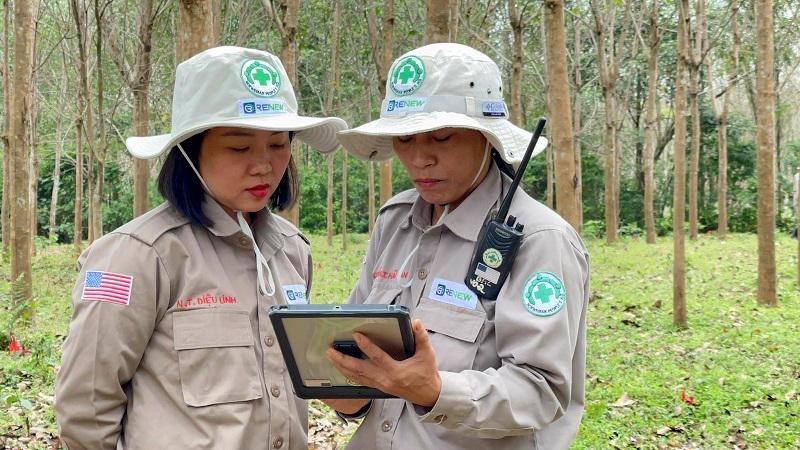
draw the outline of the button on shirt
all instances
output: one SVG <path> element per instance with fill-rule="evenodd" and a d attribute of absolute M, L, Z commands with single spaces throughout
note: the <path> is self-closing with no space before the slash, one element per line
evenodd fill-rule
<path fill-rule="evenodd" d="M 290 223 L 264 210 L 256 214 L 252 223 L 256 240 L 270 267 L 276 284 L 273 297 L 258 292 L 255 259 L 251 241 L 214 200 L 206 196 L 202 210 L 214 224 L 207 228 L 194 225 L 167 203 L 121 227 L 92 244 L 79 259 L 80 271 L 73 296 L 74 311 L 57 381 L 55 410 L 63 442 L 71 449 L 154 449 L 183 448 L 252 449 L 265 447 L 307 449 L 307 403 L 291 395 L 291 383 L 267 313 L 271 305 L 287 303 L 282 285 L 310 288 L 312 272 L 309 244 Z M 87 271 L 104 271 L 133 277 L 129 305 L 81 299 Z"/>
<path fill-rule="evenodd" d="M 518 189 L 509 212 L 525 225 L 523 240 L 510 273 L 496 301 L 479 298 L 463 284 L 484 218 L 499 205 L 511 182 L 493 165 L 484 181 L 438 225 L 431 226 L 432 207 L 413 190 L 396 195 L 380 212 L 359 280 L 349 299 L 351 303 L 399 304 L 411 309 L 413 318 L 422 320 L 435 351 L 442 384 L 439 399 L 431 409 L 424 409 L 400 399 L 373 400 L 369 412 L 349 444 L 349 449 L 474 449 L 567 448 L 576 435 L 584 405 L 586 310 L 588 302 L 589 268 L 587 251 L 578 235 L 562 218 Z M 535 307 L 537 302 L 558 306 L 558 296 L 546 290 L 554 286 L 565 293 L 563 306 L 550 316 Z M 397 272 L 403 261 L 419 242 L 420 246 L 403 273 Z M 538 277 L 551 283 L 536 291 Z M 412 278 L 410 288 L 399 287 Z"/>

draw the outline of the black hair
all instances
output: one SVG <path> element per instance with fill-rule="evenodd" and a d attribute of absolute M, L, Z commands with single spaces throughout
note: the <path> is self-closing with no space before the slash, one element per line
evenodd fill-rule
<path fill-rule="evenodd" d="M 194 224 L 206 227 L 213 226 L 213 222 L 203 213 L 202 206 L 205 191 L 201 182 L 177 147 L 176 145 L 170 151 L 163 165 L 158 177 L 158 189 L 161 195 L 172 205 L 188 218 Z M 268 207 L 281 211 L 291 208 L 297 200 L 299 189 L 299 181 L 296 167 L 293 157 L 290 157 L 288 166 L 276 190 L 269 199 Z M 180 144 L 195 167 L 199 168 L 199 154 L 206 131 L 186 139 Z M 289 141 L 293 140 L 294 132 L 289 131 Z"/>

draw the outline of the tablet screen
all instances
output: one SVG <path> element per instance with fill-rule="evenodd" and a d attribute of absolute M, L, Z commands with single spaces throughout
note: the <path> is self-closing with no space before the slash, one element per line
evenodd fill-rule
<path fill-rule="evenodd" d="M 368 337 L 377 345 L 395 359 L 401 360 L 405 357 L 398 319 L 394 317 L 318 317 L 314 318 L 286 317 L 282 322 L 303 384 L 308 387 L 329 387 L 355 385 L 331 365 L 326 356 L 326 351 L 337 341 L 352 341 L 352 333 L 357 331 Z"/>

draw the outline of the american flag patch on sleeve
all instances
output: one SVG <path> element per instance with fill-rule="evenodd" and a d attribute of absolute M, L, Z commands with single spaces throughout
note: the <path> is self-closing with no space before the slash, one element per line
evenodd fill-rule
<path fill-rule="evenodd" d="M 133 280 L 131 276 L 111 272 L 95 271 L 88 271 L 86 274 L 81 300 L 94 301 L 103 301 L 127 306 L 129 305 Z"/>

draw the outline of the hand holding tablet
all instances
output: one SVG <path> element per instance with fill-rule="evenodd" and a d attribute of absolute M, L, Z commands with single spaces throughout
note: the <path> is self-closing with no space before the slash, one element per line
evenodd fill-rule
<path fill-rule="evenodd" d="M 327 399 L 358 398 L 389 398 L 394 396 L 377 389 L 359 385 L 350 380 L 332 365 L 326 355 L 329 348 L 335 348 L 342 353 L 355 357 L 365 357 L 354 340 L 352 333 L 356 332 L 366 337 L 394 360 L 403 360 L 415 354 L 414 335 L 411 327 L 410 314 L 406 308 L 393 305 L 334 305 L 315 304 L 311 305 L 280 305 L 272 307 L 269 314 L 297 396 L 306 399 L 316 398 Z"/>

